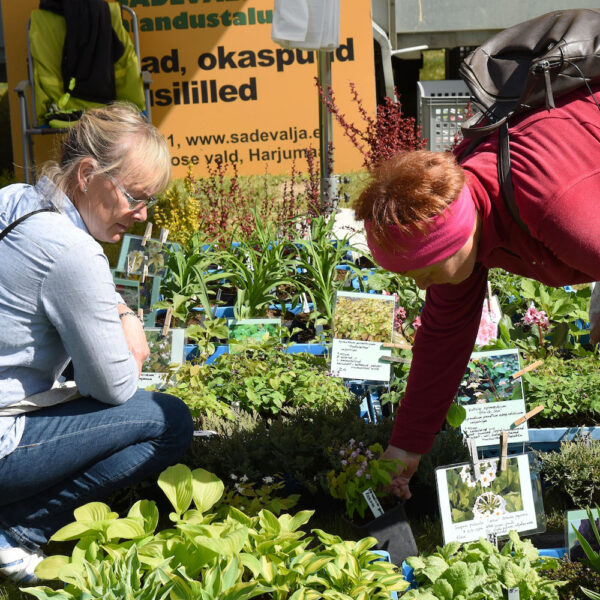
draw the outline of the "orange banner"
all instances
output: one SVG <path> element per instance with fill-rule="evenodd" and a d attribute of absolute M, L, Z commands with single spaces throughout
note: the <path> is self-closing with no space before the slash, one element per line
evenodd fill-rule
<path fill-rule="evenodd" d="M 311 51 L 282 48 L 270 40 L 273 0 L 122 0 L 136 12 L 139 21 L 142 67 L 152 73 L 152 119 L 170 144 L 174 177 L 183 177 L 191 164 L 196 174 L 201 175 L 218 160 L 236 163 L 239 174 L 288 173 L 294 161 L 298 170 L 304 170 L 307 148 L 319 152 L 318 96 L 315 81 L 317 74 L 317 54 Z M 370 0 L 342 0 L 341 5 L 341 45 L 333 54 L 332 73 L 333 87 L 342 110 L 352 122 L 361 120 L 356 105 L 351 100 L 348 83 L 355 82 L 368 113 L 373 115 L 375 108 L 374 59 L 371 27 Z M 17 66 L 15 58 L 24 48 L 25 22 L 30 11 L 38 3 L 22 0 L 18 3 L 2 0 L 9 81 L 11 88 L 25 76 L 23 54 Z M 361 167 L 362 157 L 343 136 L 339 127 L 334 125 L 335 172 L 347 172 Z M 16 162 L 21 155 L 16 98 L 13 92 L 11 99 L 11 115 Z M 46 147 L 36 154 L 37 161 L 49 157 L 53 149 Z"/>

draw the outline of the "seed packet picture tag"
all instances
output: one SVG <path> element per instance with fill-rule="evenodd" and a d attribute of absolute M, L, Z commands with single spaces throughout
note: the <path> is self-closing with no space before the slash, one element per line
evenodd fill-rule
<path fill-rule="evenodd" d="M 145 332 L 150 350 L 150 355 L 143 365 L 139 383 L 139 388 L 144 388 L 151 385 L 155 385 L 159 388 L 165 387 L 166 383 L 166 378 L 172 366 L 182 365 L 184 358 L 184 349 L 185 329 L 169 329 L 166 335 L 163 335 L 161 328 L 146 328 Z"/>
<path fill-rule="evenodd" d="M 338 292 L 335 308 L 331 366 L 331 373 L 337 377 L 375 381 L 389 381 L 391 372 L 390 364 L 382 361 L 382 356 L 391 356 L 391 350 L 382 345 L 391 342 L 393 329 L 395 302 L 394 296 L 379 294 L 371 294 L 348 292 Z"/>
<path fill-rule="evenodd" d="M 487 446 L 497 446 L 500 432 L 507 431 L 509 443 L 521 443 L 529 440 L 527 424 L 511 429 L 511 425 L 526 412 L 524 393 L 521 377 L 513 378 L 512 375 L 520 370 L 519 353 L 515 349 L 473 353 L 459 387 L 455 402 L 466 409 L 466 417 L 461 426 L 461 431 L 470 438 L 474 439 L 478 447 Z"/>
<path fill-rule="evenodd" d="M 511 529 L 520 533 L 544 530 L 544 521 L 538 517 L 543 511 L 540 492 L 539 475 L 530 465 L 531 455 L 524 454 L 508 457 L 506 470 L 500 471 L 499 459 L 480 460 L 480 476 L 476 477 L 472 466 L 468 463 L 438 468 L 436 475 L 444 539 L 445 543 L 452 541 L 463 542 L 472 541 L 490 534 L 507 535 Z"/>

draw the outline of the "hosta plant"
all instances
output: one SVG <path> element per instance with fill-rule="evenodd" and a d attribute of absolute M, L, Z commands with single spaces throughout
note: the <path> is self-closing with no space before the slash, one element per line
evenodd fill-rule
<path fill-rule="evenodd" d="M 158 512 L 154 502 L 142 501 L 135 504 L 124 519 L 101 503 L 92 503 L 75 510 L 76 521 L 62 528 L 51 539 L 59 541 L 78 540 L 71 556 L 51 556 L 42 561 L 36 571 L 40 578 L 58 580 L 65 584 L 63 589 L 54 590 L 46 586 L 23 588 L 25 592 L 41 599 L 82 600 L 121 598 L 187 600 L 242 600 L 260 596 L 274 600 L 295 599 L 317 600 L 323 597 L 388 600 L 392 591 L 402 591 L 408 586 L 392 564 L 380 561 L 370 549 L 376 541 L 371 537 L 353 543 L 315 529 L 308 535 L 302 530 L 312 515 L 311 510 L 277 516 L 265 509 L 253 518 L 232 507 L 225 518 L 218 518 L 212 510 L 223 494 L 224 484 L 212 474 L 202 469 L 191 470 L 182 464 L 167 468 L 159 477 L 159 484 L 172 506 L 171 528 L 156 532 Z"/>
<path fill-rule="evenodd" d="M 402 600 L 505 600 L 509 589 L 518 589 L 520 600 L 558 600 L 558 587 L 563 583 L 546 578 L 538 572 L 543 568 L 547 570 L 557 567 L 557 559 L 541 559 L 536 548 L 528 541 L 521 541 L 515 532 L 510 532 L 508 543 L 500 551 L 491 543 L 482 539 L 462 545 L 453 541 L 431 554 L 408 558 L 406 562 L 413 568 L 418 588 L 407 591 Z"/>

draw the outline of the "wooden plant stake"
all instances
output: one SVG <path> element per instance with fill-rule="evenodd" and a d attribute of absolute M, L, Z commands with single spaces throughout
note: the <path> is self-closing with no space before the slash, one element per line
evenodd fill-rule
<path fill-rule="evenodd" d="M 538 360 L 524 368 L 512 374 L 511 376 L 514 380 L 520 377 L 524 374 L 533 370 L 537 368 L 543 364 L 543 360 Z"/>
<path fill-rule="evenodd" d="M 513 429 L 524 423 L 526 421 L 540 412 L 544 409 L 544 405 L 539 405 L 521 417 L 517 419 L 514 423 L 511 424 L 510 428 Z"/>
<path fill-rule="evenodd" d="M 169 230 L 163 227 L 162 226 L 159 237 L 159 241 L 161 245 L 165 243 L 166 243 L 169 232 Z"/>
<path fill-rule="evenodd" d="M 501 431 L 500 436 L 500 471 L 502 472 L 506 470 L 507 466 L 507 458 L 508 436 L 508 431 Z"/>
<path fill-rule="evenodd" d="M 142 307 L 138 308 L 137 313 L 138 316 L 143 322 L 144 318 L 144 311 Z"/>
<path fill-rule="evenodd" d="M 400 349 L 405 349 L 412 350 L 412 345 L 407 343 L 393 343 L 389 342 L 391 343 L 384 343 L 381 345 L 385 348 Z"/>
<path fill-rule="evenodd" d="M 162 336 L 165 337 L 168 333 L 170 327 L 173 311 L 172 307 L 169 307 L 166 314 L 164 323 L 162 331 Z"/>
<path fill-rule="evenodd" d="M 152 232 L 152 228 L 153 226 L 151 222 L 148 222 L 141 242 L 141 246 L 145 247 L 147 243 L 151 236 Z"/>
<path fill-rule="evenodd" d="M 394 356 L 381 356 L 380 359 L 382 362 L 389 363 L 396 363 L 411 364 L 412 360 L 413 359 Z"/>

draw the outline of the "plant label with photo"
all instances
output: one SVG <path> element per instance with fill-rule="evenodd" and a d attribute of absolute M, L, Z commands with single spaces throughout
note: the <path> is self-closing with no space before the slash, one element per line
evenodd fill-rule
<path fill-rule="evenodd" d="M 569 557 L 571 561 L 581 561 L 586 559 L 586 555 L 579 539 L 576 533 L 577 532 L 586 540 L 595 552 L 600 552 L 600 545 L 594 533 L 594 527 L 589 518 L 586 510 L 573 510 L 567 512 L 567 530 L 566 535 Z M 599 514 L 597 509 L 591 509 L 591 513 L 596 525 L 596 529 L 600 532 L 600 521 Z"/>
<path fill-rule="evenodd" d="M 185 329 L 170 329 L 164 337 L 161 328 L 145 328 L 145 332 L 150 350 L 150 355 L 143 365 L 138 385 L 139 388 L 145 388 L 151 385 L 155 385 L 159 388 L 165 387 L 166 383 L 165 379 L 172 365 L 181 365 L 184 360 L 184 353 Z"/>
<path fill-rule="evenodd" d="M 383 509 L 375 493 L 372 488 L 367 488 L 369 489 L 363 491 L 362 493 L 374 517 L 376 518 L 384 514 Z"/>
<path fill-rule="evenodd" d="M 498 458 L 480 461 L 480 476 L 476 478 L 469 463 L 435 469 L 442 522 L 442 526 L 445 543 L 474 541 L 481 537 L 485 538 L 490 534 L 505 536 L 512 530 L 520 533 L 544 530 L 544 523 L 536 516 L 543 512 L 539 480 L 539 472 L 530 467 L 531 453 L 508 457 L 506 471 L 500 471 Z"/>
<path fill-rule="evenodd" d="M 122 297 L 125 304 L 134 310 L 137 310 L 140 306 L 140 283 L 139 281 L 123 278 L 115 277 L 113 274 L 113 279 L 116 292 Z"/>
<path fill-rule="evenodd" d="M 500 433 L 508 430 L 508 443 L 521 443 L 529 440 L 527 422 L 511 430 L 511 424 L 526 413 L 526 407 L 521 377 L 513 378 L 512 375 L 520 370 L 519 353 L 514 349 L 472 353 L 467 369 L 457 392 L 456 403 L 466 409 L 466 417 L 461 426 L 461 431 L 470 438 L 474 439 L 478 447 L 491 445 L 497 446 Z"/>
<path fill-rule="evenodd" d="M 508 600 L 520 600 L 520 595 L 519 588 L 508 588 L 507 592 L 508 594 Z"/>
<path fill-rule="evenodd" d="M 384 348 L 382 344 L 391 342 L 393 329 L 395 302 L 395 297 L 390 295 L 347 292 L 338 292 L 334 317 L 331 371 L 334 376 L 350 379 L 357 379 L 373 381 L 390 381 L 391 365 L 382 361 L 381 358 L 391 356 L 391 349 Z"/>
<path fill-rule="evenodd" d="M 273 340 L 280 341 L 281 335 L 281 319 L 228 319 L 229 341 L 229 350 L 233 353 L 244 349 L 245 344 Z"/>
<path fill-rule="evenodd" d="M 128 275 L 142 275 L 145 263 L 147 266 L 147 276 L 152 277 L 164 277 L 165 273 L 165 264 L 168 251 L 166 246 L 160 240 L 150 239 L 143 245 L 144 237 L 130 234 L 125 234 L 122 241 L 117 267 L 118 271 L 126 272 Z"/>

